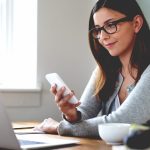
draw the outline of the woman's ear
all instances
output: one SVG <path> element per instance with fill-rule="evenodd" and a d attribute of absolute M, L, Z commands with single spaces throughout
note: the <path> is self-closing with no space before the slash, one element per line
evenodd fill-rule
<path fill-rule="evenodd" d="M 143 20 L 142 16 L 138 15 L 136 15 L 133 20 L 134 28 L 135 33 L 138 33 L 140 30 L 143 24 Z"/>

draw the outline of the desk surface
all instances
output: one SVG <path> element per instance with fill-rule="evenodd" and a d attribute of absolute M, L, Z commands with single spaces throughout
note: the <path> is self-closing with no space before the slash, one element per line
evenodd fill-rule
<path fill-rule="evenodd" d="M 105 142 L 99 139 L 83 138 L 73 137 L 69 137 L 57 135 L 47 134 L 38 134 L 38 138 L 39 136 L 42 140 L 43 139 L 47 140 L 48 138 L 51 139 L 53 137 L 61 139 L 75 139 L 80 141 L 79 145 L 69 146 L 70 147 L 56 148 L 59 150 L 59 149 L 64 150 L 92 150 L 90 149 L 95 150 L 112 150 L 112 146 L 105 144 Z M 27 132 L 32 130 L 32 126 L 33 127 L 39 123 L 37 122 L 17 122 L 13 123 L 13 125 L 14 129 L 15 127 L 15 131 L 20 132 Z M 34 138 L 34 137 L 37 138 L 37 134 L 28 134 L 24 135 L 19 135 L 22 136 L 26 136 Z"/>

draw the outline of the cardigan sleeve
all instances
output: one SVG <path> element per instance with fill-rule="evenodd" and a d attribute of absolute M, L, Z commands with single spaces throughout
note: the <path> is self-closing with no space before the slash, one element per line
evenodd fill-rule
<path fill-rule="evenodd" d="M 143 123 L 150 119 L 150 66 L 148 66 L 146 70 L 143 73 L 140 79 L 130 94 L 120 107 L 115 111 L 114 111 L 107 115 L 92 117 L 94 118 L 89 118 L 85 120 L 81 120 L 80 122 L 74 124 L 70 124 L 70 123 L 64 120 L 60 122 L 60 124 L 58 128 L 58 133 L 61 135 L 79 136 L 82 137 L 97 137 L 99 136 L 98 131 L 98 124 L 107 123 L 117 122 L 128 123 Z M 89 107 L 89 105 L 86 106 Z"/>

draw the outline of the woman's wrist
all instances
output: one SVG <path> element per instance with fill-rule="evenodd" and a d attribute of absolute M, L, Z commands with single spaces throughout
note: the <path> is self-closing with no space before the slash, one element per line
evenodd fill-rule
<path fill-rule="evenodd" d="M 65 119 L 70 122 L 75 122 L 81 119 L 81 112 L 76 109 L 76 111 L 74 113 L 70 114 L 63 114 L 64 119 Z"/>

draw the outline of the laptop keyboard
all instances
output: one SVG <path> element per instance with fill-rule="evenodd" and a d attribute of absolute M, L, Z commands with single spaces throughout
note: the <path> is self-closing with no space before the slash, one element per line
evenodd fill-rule
<path fill-rule="evenodd" d="M 24 140 L 19 140 L 19 143 L 22 145 L 27 145 L 40 144 L 45 144 L 47 143 L 34 141 Z"/>

